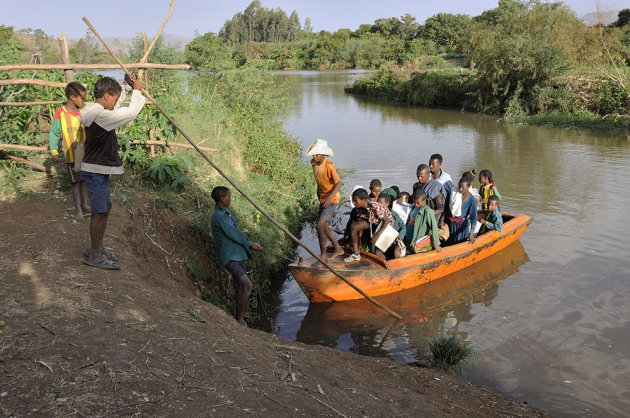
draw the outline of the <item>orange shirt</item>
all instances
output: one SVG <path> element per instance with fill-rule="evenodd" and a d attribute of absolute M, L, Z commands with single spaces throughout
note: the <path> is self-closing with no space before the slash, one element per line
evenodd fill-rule
<path fill-rule="evenodd" d="M 313 159 L 311 163 L 316 181 L 318 186 L 318 193 L 320 204 L 324 203 L 333 190 L 336 183 L 340 182 L 341 180 L 336 171 L 334 163 L 326 159 L 318 166 Z M 331 203 L 339 203 L 340 199 L 340 195 L 338 191 L 331 200 Z"/>

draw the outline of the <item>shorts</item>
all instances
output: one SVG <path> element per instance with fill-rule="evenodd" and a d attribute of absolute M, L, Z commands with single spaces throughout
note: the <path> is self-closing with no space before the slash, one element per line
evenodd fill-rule
<path fill-rule="evenodd" d="M 66 164 L 69 177 L 70 183 L 74 183 L 78 182 L 83 181 L 82 176 L 80 171 L 76 171 L 74 170 L 75 164 L 73 163 L 68 163 Z"/>
<path fill-rule="evenodd" d="M 81 173 L 83 181 L 85 182 L 90 201 L 91 211 L 92 213 L 103 214 L 108 212 L 108 204 L 111 204 L 111 199 L 109 185 L 109 175 L 82 171 Z"/>
<path fill-rule="evenodd" d="M 246 266 L 245 261 L 240 261 L 230 260 L 225 266 L 225 267 L 231 274 L 233 278 L 233 279 L 238 280 L 244 275 L 246 274 Z"/>
<path fill-rule="evenodd" d="M 329 222 L 331 221 L 337 209 L 338 204 L 336 203 L 332 203 L 326 208 L 325 209 L 321 203 L 319 207 L 318 220 L 321 220 Z"/>

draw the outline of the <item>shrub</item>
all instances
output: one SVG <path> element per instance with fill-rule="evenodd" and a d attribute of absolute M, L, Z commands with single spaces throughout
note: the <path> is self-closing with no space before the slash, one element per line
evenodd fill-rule
<path fill-rule="evenodd" d="M 462 361 L 465 362 L 468 357 L 473 353 L 473 349 L 471 343 L 467 341 L 459 339 L 455 334 L 447 337 L 438 337 L 434 339 L 429 343 L 429 347 L 432 357 L 432 361 L 434 365 L 448 371 L 452 370 L 454 367 L 459 368 Z"/>
<path fill-rule="evenodd" d="M 178 155 L 163 155 L 153 158 L 146 171 L 145 176 L 152 179 L 162 185 L 168 184 L 171 187 L 186 186 L 191 184 L 187 174 L 192 166 L 192 162 L 189 157 L 183 154 Z"/>

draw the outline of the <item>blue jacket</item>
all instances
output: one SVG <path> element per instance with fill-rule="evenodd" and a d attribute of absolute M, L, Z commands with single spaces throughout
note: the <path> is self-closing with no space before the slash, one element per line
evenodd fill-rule
<path fill-rule="evenodd" d="M 501 232 L 502 230 L 503 221 L 502 216 L 497 207 L 491 212 L 489 213 L 486 219 L 488 223 L 486 225 L 486 229 L 491 230 L 496 230 Z"/>
<path fill-rule="evenodd" d="M 251 257 L 250 248 L 252 243 L 238 227 L 228 208 L 222 209 L 216 206 L 211 218 L 212 232 L 219 250 L 219 255 L 221 263 L 225 266 L 230 260 L 239 261 L 244 261 Z"/>

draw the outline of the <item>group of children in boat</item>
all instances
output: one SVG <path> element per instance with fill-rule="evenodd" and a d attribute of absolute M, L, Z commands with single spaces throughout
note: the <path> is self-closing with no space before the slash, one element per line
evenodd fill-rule
<path fill-rule="evenodd" d="M 360 251 L 367 249 L 378 256 L 389 259 L 433 250 L 440 251 L 442 246 L 452 245 L 468 240 L 473 244 L 477 235 L 489 230 L 502 230 L 502 216 L 499 209 L 500 195 L 489 170 L 482 170 L 479 174 L 480 189 L 472 186 L 476 171 L 465 171 L 458 183 L 454 184 L 450 176 L 441 169 L 443 160 L 441 154 L 432 154 L 428 164 L 420 164 L 416 171 L 418 181 L 413 186 L 411 193 L 401 190 L 396 186 L 383 189 L 381 180 L 375 179 L 370 182 L 369 191 L 359 186 L 355 187 L 351 196 L 353 207 L 342 239 L 338 241 L 330 228 L 330 223 L 340 202 L 341 181 L 332 162 L 325 157 L 335 155 L 325 140 L 317 139 L 305 154 L 312 157 L 311 163 L 317 184 L 317 192 L 320 203 L 317 229 L 322 260 L 331 256 L 327 250 L 327 238 L 334 247 L 332 257 L 346 254 L 342 246 L 350 247 L 353 253 L 344 259 L 346 263 L 361 260 Z"/>

